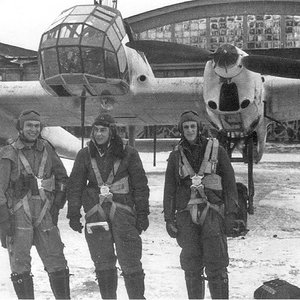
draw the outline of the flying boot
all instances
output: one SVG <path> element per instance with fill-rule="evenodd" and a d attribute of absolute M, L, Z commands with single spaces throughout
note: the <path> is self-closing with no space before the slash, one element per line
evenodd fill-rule
<path fill-rule="evenodd" d="M 225 272 L 220 273 L 215 276 L 212 277 L 208 276 L 208 284 L 212 300 L 213 299 L 229 299 L 229 284 L 227 271 L 223 271 Z"/>
<path fill-rule="evenodd" d="M 185 271 L 185 278 L 188 295 L 189 300 L 190 299 L 204 299 L 205 291 L 205 282 L 203 276 L 203 271 L 194 272 L 192 271 Z"/>
<path fill-rule="evenodd" d="M 33 275 L 29 272 L 26 272 L 21 274 L 13 273 L 11 275 L 11 279 L 13 283 L 14 288 L 17 295 L 18 299 L 34 299 L 33 278 L 32 280 Z"/>
<path fill-rule="evenodd" d="M 67 268 L 61 270 L 49 273 L 48 274 L 51 288 L 54 295 L 56 299 L 71 299 L 70 296 L 69 274 L 69 269 Z"/>
<path fill-rule="evenodd" d="M 144 280 L 145 275 L 143 271 L 142 271 L 131 274 L 126 274 L 122 275 L 124 276 L 125 285 L 129 299 L 145 299 L 144 294 L 145 291 Z"/>
<path fill-rule="evenodd" d="M 117 269 L 115 268 L 113 269 L 97 271 L 96 272 L 96 277 L 98 281 L 99 288 L 102 299 L 117 299 L 117 288 L 118 282 Z"/>

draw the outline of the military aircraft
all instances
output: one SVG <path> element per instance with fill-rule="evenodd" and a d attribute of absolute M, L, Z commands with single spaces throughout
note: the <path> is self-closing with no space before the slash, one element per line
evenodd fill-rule
<path fill-rule="evenodd" d="M 238 145 L 243 145 L 243 161 L 248 162 L 249 186 L 249 196 L 253 198 L 254 193 L 253 176 L 253 163 L 260 160 L 264 151 L 268 120 L 286 121 L 298 119 L 300 108 L 299 102 L 300 86 L 300 61 L 267 56 L 250 55 L 234 46 L 226 44 L 221 46 L 214 52 L 190 46 L 156 41 L 135 41 L 131 30 L 117 9 L 95 3 L 95 5 L 78 5 L 63 11 L 44 33 L 41 38 L 39 49 L 40 80 L 28 82 L 0 82 L 0 91 L 1 136 L 5 137 L 12 132 L 12 122 L 22 110 L 29 107 L 37 109 L 45 119 L 45 123 L 50 126 L 67 126 L 90 125 L 95 117 L 102 111 L 111 111 L 120 124 L 135 125 L 175 124 L 183 110 L 196 110 L 205 122 L 209 124 L 222 139 L 230 155 Z M 155 78 L 145 54 L 150 52 L 177 57 L 188 58 L 193 61 L 206 63 L 203 77 L 167 78 Z M 52 143 L 60 144 L 57 140 Z"/>

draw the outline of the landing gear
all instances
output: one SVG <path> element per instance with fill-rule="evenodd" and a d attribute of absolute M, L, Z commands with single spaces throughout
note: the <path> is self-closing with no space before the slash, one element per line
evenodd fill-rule
<path fill-rule="evenodd" d="M 247 209 L 249 214 L 254 214 L 253 200 L 254 196 L 254 189 L 253 170 L 253 145 L 254 143 L 253 138 L 253 134 L 246 139 L 247 140 L 246 144 L 248 165 L 248 200 L 248 207 Z"/>
<path fill-rule="evenodd" d="M 235 137 L 222 132 L 219 132 L 218 138 L 220 142 L 227 152 L 232 162 L 243 162 L 248 164 L 248 205 L 247 210 L 249 214 L 254 214 L 253 200 L 255 191 L 254 189 L 253 170 L 254 152 L 256 151 L 257 143 L 257 137 L 255 132 L 243 138 L 239 137 Z M 233 154 L 235 149 L 239 149 L 242 153 L 242 157 L 234 157 Z"/>

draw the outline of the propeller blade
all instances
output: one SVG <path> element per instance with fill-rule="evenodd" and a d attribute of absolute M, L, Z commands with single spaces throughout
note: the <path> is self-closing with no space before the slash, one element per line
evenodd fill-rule
<path fill-rule="evenodd" d="M 298 60 L 289 59 L 270 56 L 256 55 L 251 55 L 243 58 L 242 61 L 244 67 L 251 71 L 263 74 L 264 75 L 269 75 L 288 78 L 293 78 L 300 79 L 300 61 Z"/>
<path fill-rule="evenodd" d="M 169 61 L 171 59 L 177 59 L 185 61 L 198 62 L 205 62 L 212 59 L 212 52 L 200 48 L 187 45 L 170 42 L 157 41 L 153 40 L 139 40 L 126 43 L 127 46 L 136 50 L 144 52 L 147 57 L 150 56 L 158 58 L 158 57 L 166 59 Z"/>

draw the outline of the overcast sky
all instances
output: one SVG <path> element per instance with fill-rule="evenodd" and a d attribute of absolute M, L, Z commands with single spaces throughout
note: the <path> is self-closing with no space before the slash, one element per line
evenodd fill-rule
<path fill-rule="evenodd" d="M 34 50 L 38 50 L 39 41 L 42 34 L 60 13 L 64 10 L 75 5 L 86 4 L 93 4 L 94 0 L 10 0 L 0 0 L 0 42 Z M 173 4 L 188 1 L 186 0 L 118 0 L 118 8 L 121 12 L 124 18 L 150 10 Z"/>

